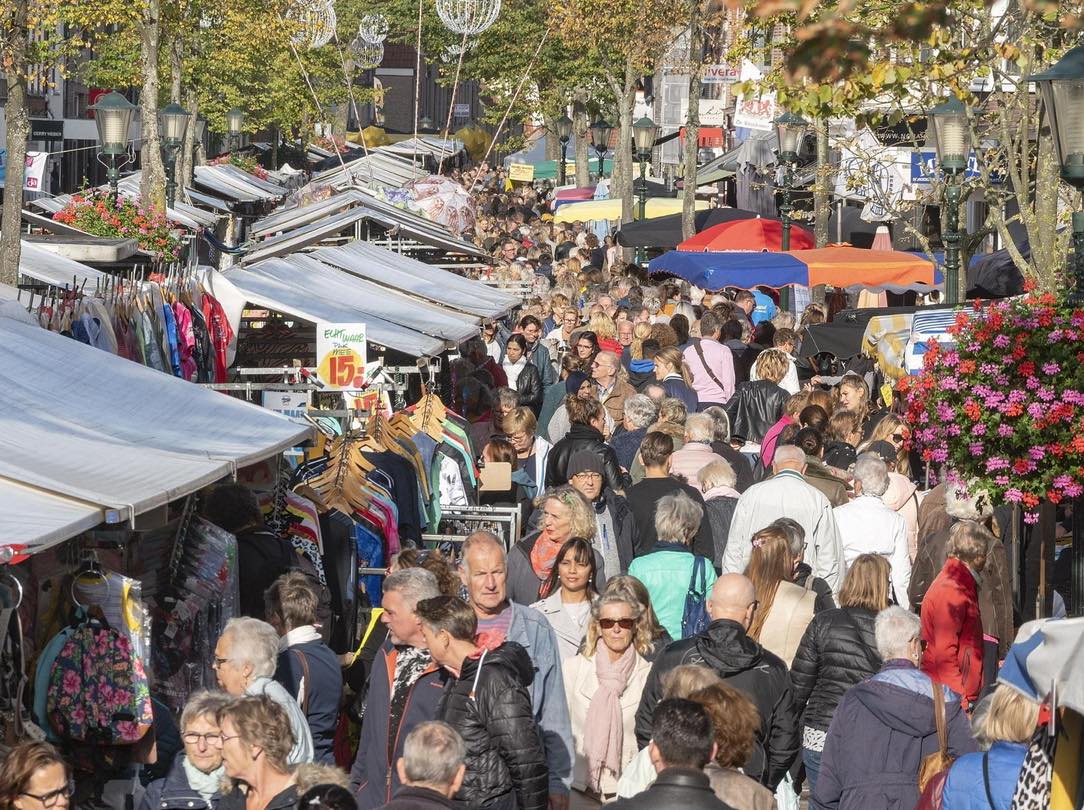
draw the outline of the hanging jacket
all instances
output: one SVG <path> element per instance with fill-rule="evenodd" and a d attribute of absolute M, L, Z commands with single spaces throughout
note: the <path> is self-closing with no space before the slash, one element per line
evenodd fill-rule
<path fill-rule="evenodd" d="M 793 660 L 791 670 L 795 709 L 805 727 L 827 731 L 835 710 L 844 694 L 850 687 L 877 672 L 882 665 L 874 634 L 875 612 L 863 608 L 849 607 L 829 610 L 815 615 L 808 626 Z"/>
<path fill-rule="evenodd" d="M 534 676 L 533 664 L 525 649 L 514 642 L 506 642 L 495 650 L 482 653 L 479 658 L 465 658 L 459 677 L 448 680 L 437 716 L 457 730 L 466 745 L 466 773 L 463 784 L 455 798 L 458 806 L 466 808 L 499 808 L 513 810 L 544 810 L 548 800 L 548 769 L 528 690 Z"/>

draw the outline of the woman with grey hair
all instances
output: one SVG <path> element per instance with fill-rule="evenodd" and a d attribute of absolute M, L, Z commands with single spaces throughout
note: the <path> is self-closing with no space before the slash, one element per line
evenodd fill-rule
<path fill-rule="evenodd" d="M 314 751 L 312 736 L 306 718 L 297 702 L 281 684 L 273 680 L 279 651 L 280 637 L 271 625 L 258 619 L 239 617 L 228 621 L 215 647 L 213 664 L 219 685 L 229 694 L 235 697 L 264 695 L 281 705 L 289 718 L 294 740 L 288 759 L 290 765 L 313 761 Z"/>
<path fill-rule="evenodd" d="M 614 434 L 610 440 L 610 444 L 613 449 L 622 468 L 628 470 L 632 468 L 634 459 L 647 430 L 657 420 L 658 408 L 650 397 L 639 393 L 628 397 L 624 403 L 623 430 Z"/>
<path fill-rule="evenodd" d="M 924 758 L 941 750 L 936 715 L 944 716 L 947 753 L 954 759 L 978 749 L 967 718 L 962 709 L 959 696 L 946 687 L 935 683 L 917 667 L 922 654 L 920 618 L 897 605 L 878 612 L 874 627 L 877 649 L 884 663 L 879 672 L 849 689 L 836 709 L 824 743 L 819 774 L 811 797 L 813 805 L 825 808 L 839 808 L 844 797 L 847 806 L 873 808 L 914 807 L 920 798 L 919 769 Z"/>
<path fill-rule="evenodd" d="M 730 421 L 723 406 L 713 405 L 705 408 L 702 412 L 712 418 L 714 430 L 711 448 L 714 453 L 727 461 L 733 469 L 736 476 L 734 487 L 739 493 L 743 493 L 754 484 L 753 466 L 749 463 L 749 457 L 733 447 L 730 442 Z"/>
<path fill-rule="evenodd" d="M 729 534 L 730 523 L 740 494 L 735 488 L 737 477 L 731 464 L 725 460 L 718 459 L 704 466 L 698 473 L 699 482 L 703 492 L 706 516 L 710 523 L 715 552 L 713 561 L 716 567 L 721 567 Z"/>
<path fill-rule="evenodd" d="M 220 784 L 224 775 L 222 760 L 221 733 L 216 715 L 232 699 L 226 695 L 199 690 L 191 695 L 182 712 L 180 720 L 180 734 L 184 748 L 174 759 L 166 776 L 148 784 L 140 805 L 140 810 L 168 810 L 172 808 L 191 808 L 195 810 L 215 810 L 220 798 Z"/>
<path fill-rule="evenodd" d="M 673 639 L 684 638 L 695 633 L 696 629 L 683 627 L 684 609 L 686 596 L 691 590 L 706 598 L 716 578 L 715 568 L 711 561 L 692 553 L 691 546 L 703 519 L 704 509 L 683 491 L 661 497 L 656 507 L 655 524 L 658 541 L 651 552 L 634 560 L 629 569 L 629 574 L 640 580 L 647 589 L 659 621 Z"/>

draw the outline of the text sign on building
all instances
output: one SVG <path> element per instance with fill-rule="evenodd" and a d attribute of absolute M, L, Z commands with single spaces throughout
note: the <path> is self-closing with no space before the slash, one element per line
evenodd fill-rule
<path fill-rule="evenodd" d="M 362 323 L 333 323 L 319 322 L 317 326 L 316 356 L 317 360 L 317 376 L 328 391 L 356 391 L 366 388 L 366 326 Z"/>
<path fill-rule="evenodd" d="M 64 122 L 62 121 L 43 119 L 30 119 L 30 133 L 28 139 L 30 141 L 50 143 L 61 141 L 64 139 Z"/>
<path fill-rule="evenodd" d="M 740 75 L 740 69 L 724 64 L 704 65 L 701 81 L 704 84 L 733 84 L 739 81 Z"/>

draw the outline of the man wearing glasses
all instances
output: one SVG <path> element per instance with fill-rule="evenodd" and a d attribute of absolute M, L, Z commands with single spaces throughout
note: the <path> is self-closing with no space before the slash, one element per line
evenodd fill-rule
<path fill-rule="evenodd" d="M 728 685 L 740 690 L 754 702 L 761 719 L 754 753 L 743 769 L 747 775 L 774 791 L 789 769 L 799 750 L 799 719 L 794 709 L 788 671 L 785 663 L 747 635 L 758 607 L 753 583 L 742 574 L 725 574 L 717 578 L 707 602 L 707 611 L 712 621 L 702 633 L 671 644 L 656 661 L 647 680 L 636 717 L 636 738 L 642 748 L 652 737 L 652 717 L 662 695 L 662 681 L 666 673 L 680 665 L 697 664 L 709 667 Z"/>

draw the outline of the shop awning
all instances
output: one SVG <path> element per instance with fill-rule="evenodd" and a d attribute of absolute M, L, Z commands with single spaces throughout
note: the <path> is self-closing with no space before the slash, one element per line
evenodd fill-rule
<path fill-rule="evenodd" d="M 400 188 L 410 181 L 430 174 L 423 167 L 411 164 L 409 157 L 405 160 L 393 155 L 370 149 L 368 157 L 364 155 L 340 163 L 336 160 L 334 166 L 314 175 L 312 181 L 314 185 L 330 185 L 336 188 L 343 188 L 354 185 L 366 186 L 374 189 L 387 188 Z"/>
<path fill-rule="evenodd" d="M 98 506 L 74 499 L 62 497 L 7 479 L 0 479 L 0 546 L 18 545 L 26 547 L 26 553 L 38 551 L 68 539 L 105 521 L 105 511 Z"/>
<path fill-rule="evenodd" d="M 382 285 L 484 318 L 499 317 L 520 304 L 520 299 L 479 282 L 364 242 L 355 241 L 337 248 L 325 248 L 315 251 L 312 255 L 321 261 Z"/>
<path fill-rule="evenodd" d="M 620 220 L 622 215 L 622 204 L 620 199 L 609 199 L 567 204 L 560 207 L 554 216 L 555 223 L 580 221 L 584 222 L 601 220 L 610 221 Z M 681 212 L 683 201 L 678 198 L 651 198 L 646 201 L 645 218 L 650 219 Z M 709 205 L 707 201 L 697 200 L 696 209 L 707 209 Z M 634 201 L 634 215 L 638 218 L 639 205 Z"/>
<path fill-rule="evenodd" d="M 284 187 L 262 181 L 234 167 L 223 165 L 219 166 L 198 166 L 194 168 L 194 180 L 197 185 L 210 191 L 222 199 L 233 202 L 260 202 L 279 199 L 288 192 Z"/>
<path fill-rule="evenodd" d="M 75 498 L 117 512 L 117 521 L 132 517 L 190 493 L 245 466 L 271 456 L 311 435 L 310 429 L 257 406 L 212 391 L 51 332 L 7 318 L 0 318 L 0 365 L 5 369 L 5 385 L 0 388 L 0 476 L 62 496 Z"/>
<path fill-rule="evenodd" d="M 23 240 L 20 255 L 20 273 L 40 282 L 61 287 L 87 284 L 92 289 L 97 281 L 104 281 L 108 275 L 89 266 L 52 252 L 33 243 Z"/>
<path fill-rule="evenodd" d="M 241 296 L 254 305 L 264 307 L 311 322 L 353 323 L 363 321 L 367 326 L 367 337 L 371 342 L 418 357 L 439 355 L 444 349 L 444 340 L 387 320 L 372 312 L 372 308 L 349 274 L 328 266 L 300 270 L 294 265 L 282 259 L 272 259 L 250 266 L 228 270 L 225 274 L 215 274 L 215 285 L 224 281 L 233 285 Z"/>

